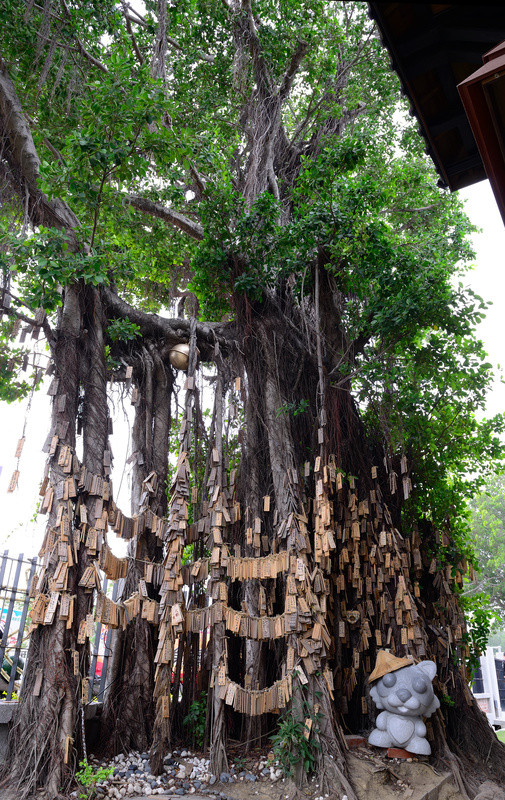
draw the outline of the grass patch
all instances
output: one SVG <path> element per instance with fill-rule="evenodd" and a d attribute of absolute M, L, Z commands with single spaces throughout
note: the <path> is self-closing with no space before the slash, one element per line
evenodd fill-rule
<path fill-rule="evenodd" d="M 505 743 L 505 729 L 503 729 L 496 732 L 497 736 L 501 742 Z"/>

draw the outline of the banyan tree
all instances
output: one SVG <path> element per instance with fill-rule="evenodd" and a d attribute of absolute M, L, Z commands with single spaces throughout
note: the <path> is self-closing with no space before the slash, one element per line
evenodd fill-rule
<path fill-rule="evenodd" d="M 31 643 L 1 796 L 25 797 L 41 788 L 50 799 L 67 789 L 83 749 L 83 709 L 88 700 L 89 637 L 96 618 L 114 630 L 114 650 L 102 726 L 102 752 L 149 748 L 152 772 L 161 771 L 164 754 L 185 736 L 183 721 L 193 701 L 207 692 L 207 740 L 214 774 L 227 765 L 227 737 L 263 744 L 281 714 L 302 725 L 324 784 L 355 798 L 343 733 L 371 730 L 374 716 L 367 683 L 379 649 L 437 662 L 436 690 L 443 704 L 428 726 L 435 760 L 451 767 L 462 792 L 473 793 L 477 773 L 505 780 L 505 752 L 470 694 L 467 671 L 474 655 L 460 597 L 465 576 L 473 570 L 465 520 L 465 498 L 501 455 L 501 420 L 476 421 L 492 374 L 474 330 L 484 304 L 453 278 L 471 258 L 466 219 L 457 199 L 439 189 L 421 140 L 409 119 L 365 4 L 250 0 L 148 1 L 142 9 L 116 2 L 4 0 L 0 9 L 0 152 L 2 303 L 1 393 L 4 400 L 22 396 L 43 375 L 28 376 L 20 331 L 34 331 L 47 339 L 52 409 L 39 511 L 48 514 L 41 569 L 32 588 Z M 110 407 L 120 397 L 132 403 L 132 509 L 119 507 L 111 478 Z M 101 592 L 101 574 L 125 584 L 115 602 Z M 113 555 L 114 536 L 128 540 L 127 558 Z M 302 785 L 306 772 L 299 762 L 295 778 Z"/>

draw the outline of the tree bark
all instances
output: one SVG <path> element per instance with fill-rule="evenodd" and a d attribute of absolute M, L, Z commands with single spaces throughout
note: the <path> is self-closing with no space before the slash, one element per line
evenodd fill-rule
<path fill-rule="evenodd" d="M 210 751 L 209 755 L 211 772 L 217 776 L 228 771 L 228 764 L 226 748 L 225 703 L 218 695 L 218 670 L 220 665 L 226 658 L 225 648 L 226 632 L 225 622 L 219 622 L 212 627 L 212 666 L 214 681 L 212 711 Z M 223 399 L 223 390 L 222 375 L 218 372 L 215 397 L 215 445 L 218 455 L 218 471 L 216 486 L 223 488 Z"/>
<path fill-rule="evenodd" d="M 147 751 L 151 747 L 155 715 L 154 686 L 154 657 L 157 645 L 157 628 L 141 617 L 137 616 L 128 622 L 125 630 L 117 631 L 115 636 L 113 662 L 104 708 L 102 727 L 102 750 L 110 755 L 132 750 Z M 132 485 L 132 514 L 138 514 L 149 502 L 149 508 L 160 517 L 165 514 L 167 505 L 166 490 L 173 376 L 170 367 L 166 366 L 155 349 L 144 349 L 134 374 L 140 398 L 136 407 L 133 429 L 133 450 L 135 454 Z M 144 562 L 159 563 L 162 559 L 162 550 L 155 533 L 147 530 L 129 544 L 129 567 L 122 594 L 124 600 L 138 590 L 140 579 L 144 578 Z M 142 500 L 143 482 L 153 470 L 157 477 L 156 493 L 147 500 Z M 148 590 L 151 598 L 159 600 L 159 586 L 150 584 Z"/>
<path fill-rule="evenodd" d="M 24 798 L 38 790 L 50 800 L 71 784 L 73 760 L 67 765 L 64 761 L 66 739 L 79 739 L 76 696 L 79 687 L 73 668 L 71 653 L 78 650 L 77 639 L 80 618 L 77 612 L 69 629 L 65 621 L 57 619 L 50 625 L 37 627 L 32 633 L 20 699 L 9 738 L 9 747 L 2 778 L 2 796 L 6 798 Z M 53 401 L 51 433 L 58 435 L 61 443 L 74 449 L 79 383 L 79 368 L 78 345 L 81 329 L 81 313 L 78 288 L 73 286 L 66 289 L 53 347 L 53 356 L 59 385 L 58 392 Z M 50 460 L 49 478 L 52 485 L 57 486 L 67 477 L 58 463 L 59 447 Z M 47 572 L 40 589 L 47 592 L 47 578 L 52 574 L 55 564 L 54 558 L 49 552 L 46 556 Z M 69 592 L 76 594 L 79 570 L 78 564 L 69 571 Z M 56 502 L 48 519 L 48 534 L 56 522 Z M 66 397 L 64 412 L 58 411 L 58 402 L 61 397 Z M 40 676 L 43 680 L 38 693 L 33 694 Z"/>

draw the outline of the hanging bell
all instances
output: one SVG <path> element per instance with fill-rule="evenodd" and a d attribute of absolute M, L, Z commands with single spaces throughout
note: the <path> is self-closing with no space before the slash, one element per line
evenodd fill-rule
<path fill-rule="evenodd" d="M 170 362 L 176 369 L 185 371 L 188 369 L 189 361 L 189 344 L 185 343 L 181 343 L 174 346 L 173 348 L 169 353 L 169 358 Z"/>

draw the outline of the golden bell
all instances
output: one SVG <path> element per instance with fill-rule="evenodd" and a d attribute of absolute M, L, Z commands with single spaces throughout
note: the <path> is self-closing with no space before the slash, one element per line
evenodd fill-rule
<path fill-rule="evenodd" d="M 185 371 L 188 369 L 189 361 L 189 344 L 185 343 L 181 343 L 174 346 L 172 350 L 169 353 L 169 359 L 171 364 L 177 369 Z"/>

